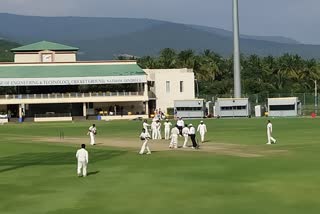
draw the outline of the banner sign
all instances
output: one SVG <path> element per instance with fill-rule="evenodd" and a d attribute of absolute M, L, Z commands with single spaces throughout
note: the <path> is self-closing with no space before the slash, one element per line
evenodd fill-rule
<path fill-rule="evenodd" d="M 73 77 L 41 78 L 0 78 L 0 86 L 41 86 L 62 85 L 85 85 L 108 84 L 122 84 L 139 83 L 143 83 L 147 82 L 146 77 L 145 75 L 138 75 L 136 76 L 112 76 L 90 77 Z"/>

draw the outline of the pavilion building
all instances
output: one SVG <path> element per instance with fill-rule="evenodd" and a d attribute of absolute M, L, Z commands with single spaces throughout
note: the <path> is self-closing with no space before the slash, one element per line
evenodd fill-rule
<path fill-rule="evenodd" d="M 186 69 L 171 69 L 170 74 L 165 71 L 157 70 L 149 69 L 145 71 L 138 66 L 136 61 L 77 61 L 77 48 L 51 42 L 44 41 L 12 49 L 14 53 L 14 62 L 0 63 L 0 86 L 6 90 L 0 90 L 5 92 L 0 95 L 0 112 L 9 114 L 12 121 L 19 120 L 45 121 L 85 119 L 106 119 L 110 118 L 117 119 L 127 119 L 139 117 L 148 118 L 151 112 L 157 108 L 161 108 L 164 112 L 169 107 L 173 107 L 174 99 L 194 99 L 194 74 L 192 70 Z"/>

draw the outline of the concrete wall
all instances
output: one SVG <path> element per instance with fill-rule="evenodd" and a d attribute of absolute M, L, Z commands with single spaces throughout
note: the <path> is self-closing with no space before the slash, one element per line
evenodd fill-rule
<path fill-rule="evenodd" d="M 140 117 L 144 119 L 147 119 L 148 117 L 148 115 L 124 115 L 123 117 L 119 116 L 103 116 L 102 115 L 101 120 L 107 120 L 105 121 L 114 120 L 132 120 L 137 118 Z"/>
<path fill-rule="evenodd" d="M 42 52 L 20 53 L 15 53 L 14 60 L 14 62 L 19 63 L 29 63 L 42 62 L 41 55 L 44 54 L 52 54 L 53 58 L 53 62 L 76 62 L 76 53 L 74 52 L 62 52 L 44 51 L 40 51 Z"/>
<path fill-rule="evenodd" d="M 63 121 L 72 121 L 72 117 L 46 117 L 44 118 L 34 118 L 34 122 L 48 122 Z"/>
<path fill-rule="evenodd" d="M 156 96 L 156 107 L 157 109 L 161 108 L 162 111 L 166 112 L 168 108 L 174 108 L 174 100 L 189 100 L 195 98 L 194 75 L 193 70 L 184 68 L 182 69 L 143 69 L 148 75 L 148 81 L 154 81 L 155 83 L 154 89 L 153 89 Z M 170 85 L 170 90 L 169 93 L 166 89 L 167 80 Z M 180 81 L 184 82 L 183 83 L 183 90 L 184 91 L 180 92 Z"/>
<path fill-rule="evenodd" d="M 76 60 L 76 54 L 72 53 L 58 54 L 57 52 L 54 57 L 54 61 L 57 62 L 75 62 Z"/>
<path fill-rule="evenodd" d="M 8 118 L 3 119 L 5 118 L 0 118 L 0 124 L 8 123 L 9 122 L 8 119 Z"/>
<path fill-rule="evenodd" d="M 39 53 L 31 53 L 27 54 L 23 53 L 22 54 L 18 53 L 16 53 L 14 58 L 14 62 L 19 63 L 27 63 L 36 62 L 40 62 L 40 57 Z"/>

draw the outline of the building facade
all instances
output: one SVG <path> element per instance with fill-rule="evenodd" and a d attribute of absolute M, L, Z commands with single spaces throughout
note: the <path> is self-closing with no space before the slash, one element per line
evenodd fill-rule
<path fill-rule="evenodd" d="M 149 89 L 150 93 L 155 95 L 156 101 L 156 107 L 161 110 L 166 112 L 168 108 L 174 108 L 174 100 L 190 100 L 195 99 L 195 82 L 194 73 L 192 69 L 182 68 L 184 69 L 144 69 L 147 75 L 147 80 L 149 84 Z M 152 98 L 152 96 L 149 97 Z"/>
<path fill-rule="evenodd" d="M 139 117 L 146 118 L 156 109 L 160 109 L 165 112 L 168 107 L 172 108 L 176 99 L 194 99 L 194 75 L 191 69 L 159 69 L 153 70 L 147 69 L 143 70 L 138 66 L 136 61 L 76 61 L 78 48 L 44 41 L 13 49 L 15 62 L 11 63 L 0 63 L 0 87 L 6 87 L 6 93 L 0 94 L 0 113 L 6 113 L 14 120 L 18 118 L 22 122 L 22 118 L 37 121 L 45 121 L 83 119 L 91 118 L 108 119 L 127 119 Z"/>

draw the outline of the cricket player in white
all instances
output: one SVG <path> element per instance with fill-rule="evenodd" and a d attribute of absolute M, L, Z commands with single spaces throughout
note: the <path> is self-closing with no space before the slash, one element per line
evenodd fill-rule
<path fill-rule="evenodd" d="M 147 122 L 147 120 L 144 120 L 143 125 L 144 130 L 145 128 L 145 132 L 149 134 L 148 127 L 150 127 L 150 126 Z"/>
<path fill-rule="evenodd" d="M 177 122 L 177 125 L 176 123 L 178 130 L 179 128 L 179 133 L 182 137 L 182 130 L 185 125 L 183 119 L 180 117 Z"/>
<path fill-rule="evenodd" d="M 182 134 L 184 137 L 184 141 L 183 148 L 187 148 L 187 145 L 189 137 L 189 129 L 187 125 L 185 125 L 185 126 L 182 130 Z"/>
<path fill-rule="evenodd" d="M 164 121 L 165 133 L 165 140 L 169 140 L 170 136 L 170 131 L 172 124 L 167 118 L 165 123 Z"/>
<path fill-rule="evenodd" d="M 200 124 L 198 125 L 197 132 L 199 132 L 201 137 L 201 142 L 204 143 L 204 140 L 205 134 L 207 131 L 206 125 L 205 125 L 203 121 L 200 121 Z"/>
<path fill-rule="evenodd" d="M 156 121 L 153 121 L 151 124 L 152 138 L 153 140 L 157 139 L 157 126 Z"/>
<path fill-rule="evenodd" d="M 84 176 L 84 178 L 87 174 L 88 155 L 88 153 L 86 149 L 85 148 L 85 144 L 82 144 L 81 147 L 81 149 L 77 150 L 76 157 L 78 161 L 77 169 L 77 173 L 79 177 L 82 176 Z"/>
<path fill-rule="evenodd" d="M 268 140 L 267 144 L 271 144 L 273 143 L 275 144 L 276 142 L 276 138 L 275 140 L 272 136 L 272 124 L 270 120 L 268 120 L 267 127 L 267 134 Z"/>
<path fill-rule="evenodd" d="M 151 154 L 151 152 L 148 146 L 148 139 L 150 139 L 150 135 L 146 132 L 145 133 L 145 129 L 142 129 L 142 133 L 140 134 L 140 138 L 142 142 L 143 140 L 143 143 L 139 153 L 140 155 L 144 154 L 145 150 L 147 150 L 147 154 Z"/>
<path fill-rule="evenodd" d="M 97 132 L 95 125 L 94 123 L 91 127 L 90 125 L 87 135 L 90 135 L 90 143 L 91 145 L 95 145 L 95 136 Z"/>
<path fill-rule="evenodd" d="M 170 143 L 169 148 L 178 148 L 178 140 L 179 130 L 177 126 L 176 125 L 173 129 L 172 127 L 171 133 L 171 137 L 170 135 L 171 140 Z"/>
<path fill-rule="evenodd" d="M 162 139 L 161 132 L 161 124 L 159 120 L 157 120 L 156 123 L 156 130 L 157 134 L 155 135 L 157 135 L 157 139 Z"/>

